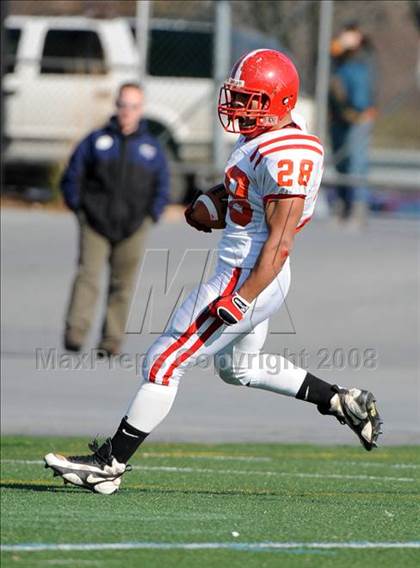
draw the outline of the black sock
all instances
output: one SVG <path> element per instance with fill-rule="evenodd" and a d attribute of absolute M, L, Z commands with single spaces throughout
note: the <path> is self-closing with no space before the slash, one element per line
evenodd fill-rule
<path fill-rule="evenodd" d="M 126 417 L 124 417 L 121 422 L 116 433 L 115 434 L 112 439 L 112 453 L 119 463 L 127 463 L 130 458 L 137 450 L 140 445 L 149 434 L 136 429 L 127 422 Z"/>
<path fill-rule="evenodd" d="M 308 372 L 296 396 L 297 399 L 303 400 L 317 405 L 319 409 L 329 410 L 330 405 L 330 401 L 335 392 L 332 385 L 316 377 Z"/>

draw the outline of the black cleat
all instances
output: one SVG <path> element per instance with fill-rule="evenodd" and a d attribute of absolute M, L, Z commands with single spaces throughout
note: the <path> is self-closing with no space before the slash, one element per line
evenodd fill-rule
<path fill-rule="evenodd" d="M 383 433 L 381 429 L 382 421 L 377 410 L 374 396 L 371 392 L 357 388 L 345 389 L 334 385 L 333 389 L 336 393 L 332 398 L 330 402 L 331 406 L 328 414 L 332 414 L 338 419 L 341 424 L 346 424 L 355 432 L 363 446 L 367 451 L 371 451 L 377 444 L 378 436 Z"/>
<path fill-rule="evenodd" d="M 74 485 L 84 487 L 94 492 L 104 494 L 111 494 L 118 490 L 121 482 L 121 477 L 126 471 L 130 471 L 131 466 L 118 462 L 112 454 L 112 448 L 111 439 L 108 439 L 100 448 L 96 440 L 89 444 L 89 448 L 93 453 L 90 455 L 65 457 L 59 454 L 50 453 L 45 456 L 45 467 L 52 469 L 54 476 L 61 476 L 65 483 L 70 483 Z"/>

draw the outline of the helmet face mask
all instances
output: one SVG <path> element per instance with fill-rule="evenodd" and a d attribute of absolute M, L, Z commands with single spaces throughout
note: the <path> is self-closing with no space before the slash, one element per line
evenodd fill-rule
<path fill-rule="evenodd" d="M 278 117 L 270 116 L 269 111 L 270 102 L 268 96 L 264 93 L 234 86 L 232 87 L 228 81 L 221 87 L 219 95 L 218 110 L 219 119 L 222 125 L 225 130 L 232 133 L 253 134 L 257 131 L 275 125 Z"/>
<path fill-rule="evenodd" d="M 252 52 L 242 57 L 233 67 L 230 78 L 224 83 L 220 90 L 218 104 L 218 111 L 219 119 L 224 129 L 228 132 L 246 135 L 257 135 L 278 125 L 280 121 L 296 104 L 299 86 L 299 78 L 296 70 L 290 59 L 278 51 L 261 49 Z"/>

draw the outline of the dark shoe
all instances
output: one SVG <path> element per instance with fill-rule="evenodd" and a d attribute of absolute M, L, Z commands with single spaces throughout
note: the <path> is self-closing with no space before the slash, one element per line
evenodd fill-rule
<path fill-rule="evenodd" d="M 336 393 L 332 398 L 330 402 L 330 409 L 326 412 L 319 410 L 324 414 L 331 414 L 335 416 L 342 425 L 346 424 L 355 432 L 363 446 L 368 451 L 377 446 L 377 440 L 381 432 L 382 421 L 379 415 L 376 407 L 374 395 L 368 391 L 355 388 L 347 389 L 343 389 L 334 384 L 333 389 Z"/>
<path fill-rule="evenodd" d="M 89 455 L 81 456 L 73 456 L 65 457 L 59 454 L 50 453 L 46 455 L 44 459 L 46 468 L 50 468 L 54 471 L 54 476 L 61 476 L 65 483 L 70 483 L 74 485 L 83 487 L 94 492 L 104 494 L 112 494 L 118 490 L 121 482 L 121 478 L 124 473 L 131 470 L 131 466 L 118 462 L 112 454 L 112 445 L 110 437 L 100 448 L 96 440 L 89 444 L 89 448 L 93 453 Z"/>
<path fill-rule="evenodd" d="M 80 352 L 83 346 L 84 333 L 83 334 L 77 330 L 73 329 L 67 328 L 65 332 L 64 339 L 64 346 L 67 351 L 76 352 Z"/>
<path fill-rule="evenodd" d="M 65 350 L 73 352 L 80 352 L 82 348 L 82 345 L 78 343 L 74 342 L 66 337 L 64 341 L 64 346 Z"/>

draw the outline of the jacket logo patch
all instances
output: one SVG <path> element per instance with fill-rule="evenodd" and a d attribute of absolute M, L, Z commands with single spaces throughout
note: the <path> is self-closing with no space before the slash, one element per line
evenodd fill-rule
<path fill-rule="evenodd" d="M 114 142 L 112 137 L 108 135 L 102 135 L 96 140 L 95 144 L 95 148 L 99 150 L 107 150 L 112 147 L 112 146 Z"/>
<path fill-rule="evenodd" d="M 153 159 L 156 155 L 157 154 L 157 150 L 154 146 L 150 144 L 144 143 L 139 146 L 139 152 L 142 156 L 148 160 L 149 160 Z"/>

